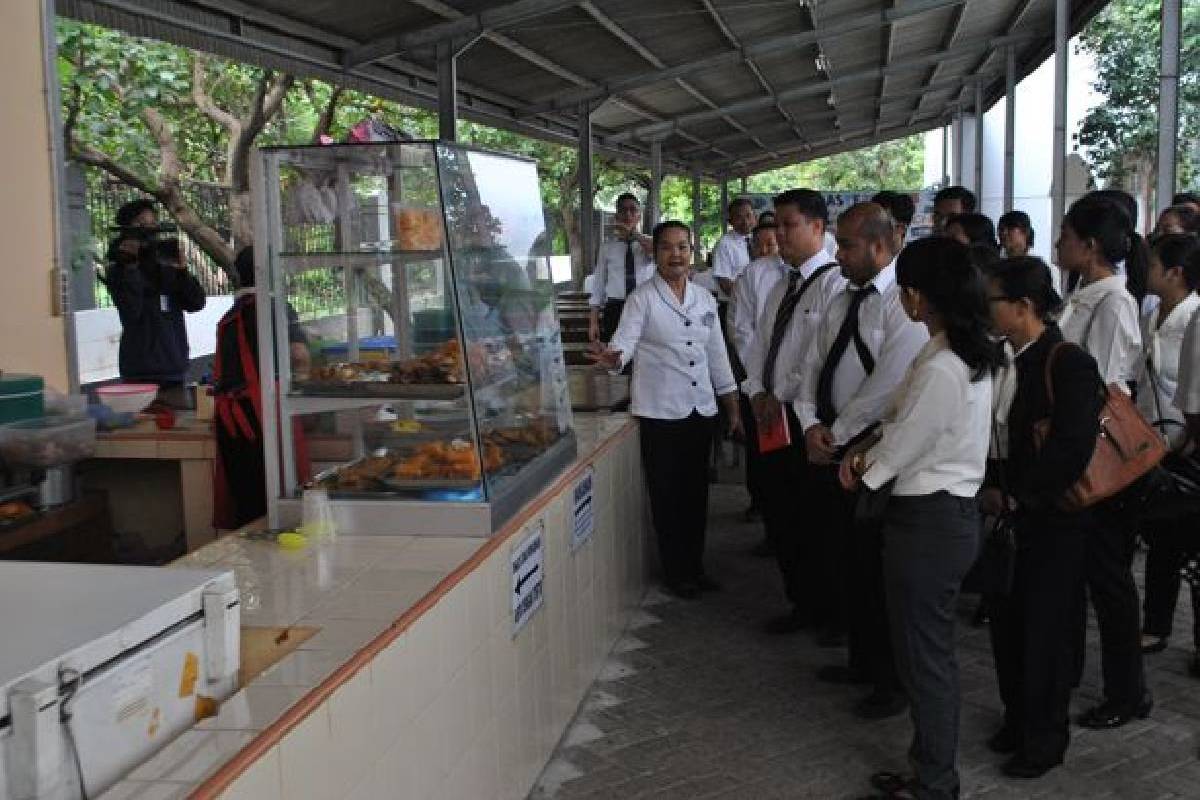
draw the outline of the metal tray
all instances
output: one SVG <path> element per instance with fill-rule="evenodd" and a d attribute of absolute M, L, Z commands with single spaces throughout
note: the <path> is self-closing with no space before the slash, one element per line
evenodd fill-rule
<path fill-rule="evenodd" d="M 438 489 L 471 489 L 480 487 L 482 478 L 468 479 L 463 478 L 459 479 L 442 478 L 424 479 L 403 479 L 390 478 L 380 480 L 385 487 L 399 491 L 408 491 Z"/>
<path fill-rule="evenodd" d="M 305 381 L 293 383 L 293 387 L 297 394 L 308 397 L 365 397 L 385 399 L 444 400 L 461 399 L 465 394 L 466 384 L 408 384 L 364 381 L 360 382 L 321 382 Z"/>

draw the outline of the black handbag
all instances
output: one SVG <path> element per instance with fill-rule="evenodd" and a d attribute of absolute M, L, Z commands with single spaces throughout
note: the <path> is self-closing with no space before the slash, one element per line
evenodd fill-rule
<path fill-rule="evenodd" d="M 1185 443 L 1184 449 L 1169 451 L 1157 467 L 1141 480 L 1126 502 L 1127 512 L 1134 516 L 1136 522 L 1165 522 L 1200 513 L 1200 447 Z M 1168 429 L 1172 426 L 1184 427 L 1182 422 L 1164 418 L 1155 369 L 1152 360 L 1147 358 L 1147 363 L 1158 419 L 1151 424 L 1163 434 L 1164 439 L 1168 439 Z"/>
<path fill-rule="evenodd" d="M 1012 589 L 1016 557 L 1016 541 L 1014 520 L 1011 513 L 1005 512 L 995 516 L 984 517 L 980 551 L 975 562 L 963 580 L 962 587 L 964 592 L 1000 597 L 1009 595 Z M 997 463 L 997 473 L 1003 495 L 1007 497 L 1009 493 L 1003 461 Z M 998 437 L 998 432 L 993 424 L 992 435 L 995 441 Z"/>

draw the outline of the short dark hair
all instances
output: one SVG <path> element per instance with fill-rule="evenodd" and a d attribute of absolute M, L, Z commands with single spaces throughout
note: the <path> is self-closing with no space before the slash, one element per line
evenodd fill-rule
<path fill-rule="evenodd" d="M 1178 217 L 1181 225 L 1186 233 L 1193 234 L 1200 233 L 1200 213 L 1189 205 L 1185 204 L 1176 204 L 1165 208 L 1159 218 L 1168 213 Z"/>
<path fill-rule="evenodd" d="M 1028 214 L 1019 210 L 1013 210 L 1007 212 L 1000 217 L 997 224 L 997 228 L 998 232 L 1008 229 L 1015 229 L 1022 230 L 1025 234 L 1030 246 L 1034 245 L 1034 238 L 1035 234 Z"/>
<path fill-rule="evenodd" d="M 977 206 L 976 196 L 973 192 L 962 186 L 956 185 L 946 187 L 938 191 L 934 197 L 934 204 L 944 201 L 957 201 L 961 202 L 964 213 L 974 212 Z"/>
<path fill-rule="evenodd" d="M 237 276 L 238 288 L 246 288 L 255 286 L 255 277 L 254 250 L 252 244 L 241 249 L 236 255 L 234 265 Z"/>
<path fill-rule="evenodd" d="M 970 245 L 981 245 L 990 247 L 996 250 L 999 249 L 994 226 L 990 218 L 985 215 L 976 213 L 963 213 L 949 216 L 945 222 L 946 229 L 953 225 L 957 225 L 966 233 Z"/>
<path fill-rule="evenodd" d="M 615 208 L 619 209 L 622 203 L 626 201 L 632 201 L 641 208 L 641 202 L 636 195 L 630 192 L 624 192 L 617 196 L 614 203 Z"/>
<path fill-rule="evenodd" d="M 786 205 L 794 207 L 798 211 L 811 219 L 817 219 L 828 224 L 828 208 L 824 197 L 821 193 L 811 189 L 804 188 L 788 189 L 773 198 L 773 207 L 778 210 L 782 206 Z"/>
<path fill-rule="evenodd" d="M 1039 317 L 1047 321 L 1062 308 L 1062 299 L 1052 285 L 1050 269 L 1042 259 L 1035 256 L 1023 256 L 1002 260 L 991 269 L 988 277 L 996 281 L 1003 296 L 1010 301 L 1029 299 Z"/>
<path fill-rule="evenodd" d="M 753 211 L 753 203 L 749 198 L 743 197 L 738 197 L 730 202 L 727 209 L 727 214 L 732 214 L 739 206 L 744 205 L 749 206 Z"/>
<path fill-rule="evenodd" d="M 1190 234 L 1167 234 L 1155 240 L 1151 248 L 1165 269 L 1182 268 L 1185 281 L 1189 289 L 1196 290 L 1200 285 L 1200 237 Z"/>
<path fill-rule="evenodd" d="M 1129 292 L 1140 302 L 1145 295 L 1149 252 L 1143 239 L 1135 230 L 1136 218 L 1131 218 L 1121 204 L 1096 193 L 1091 193 L 1078 200 L 1070 206 L 1063 220 L 1063 225 L 1071 228 L 1080 238 L 1095 240 L 1104 257 L 1110 264 L 1125 263 L 1126 282 Z"/>
<path fill-rule="evenodd" d="M 758 223 L 752 231 L 752 235 L 756 236 L 762 232 L 769 231 L 773 232 L 777 231 L 777 224 L 773 222 L 766 223 Z"/>
<path fill-rule="evenodd" d="M 776 217 L 776 212 L 770 208 L 759 213 L 758 220 L 760 224 L 774 224 Z"/>
<path fill-rule="evenodd" d="M 119 207 L 116 213 L 115 218 L 116 225 L 120 227 L 128 227 L 132 226 L 133 222 L 139 215 L 148 210 L 157 214 L 157 204 L 153 200 L 146 198 L 140 198 L 125 203 Z"/>
<path fill-rule="evenodd" d="M 1172 205 L 1189 204 L 1193 204 L 1200 205 L 1200 194 L 1193 192 L 1182 192 L 1174 195 L 1172 199 Z"/>
<path fill-rule="evenodd" d="M 690 226 L 683 222 L 678 220 L 666 220 L 655 225 L 652 231 L 652 242 L 654 250 L 657 250 L 662 235 L 666 230 L 673 229 L 683 230 L 688 234 L 689 242 L 691 244 L 692 236 L 692 230 Z"/>
<path fill-rule="evenodd" d="M 881 206 L 889 213 L 896 222 L 906 225 L 910 225 L 915 215 L 915 205 L 910 195 L 888 190 L 884 190 L 877 193 L 871 198 L 871 202 Z"/>

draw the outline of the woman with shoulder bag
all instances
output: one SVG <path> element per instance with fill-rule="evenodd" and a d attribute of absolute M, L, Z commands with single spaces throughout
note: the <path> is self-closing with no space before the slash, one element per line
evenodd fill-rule
<path fill-rule="evenodd" d="M 1134 395 L 1142 360 L 1139 302 L 1145 288 L 1150 253 L 1125 210 L 1102 198 L 1086 197 L 1073 204 L 1063 219 L 1057 244 L 1059 264 L 1082 277 L 1059 321 L 1064 338 L 1078 345 L 1096 360 L 1105 385 L 1116 385 Z M 1112 729 L 1149 714 L 1152 704 L 1146 684 L 1141 650 L 1138 595 L 1132 572 L 1136 538 L 1115 500 L 1099 506 L 1085 544 L 1085 581 L 1096 615 L 1101 641 L 1104 701 L 1080 715 L 1078 724 L 1093 729 Z M 1076 685 L 1082 673 L 1086 612 L 1082 610 L 1077 631 Z M 1125 276 L 1118 275 L 1117 264 L 1123 264 Z"/>
<path fill-rule="evenodd" d="M 1148 290 L 1160 298 L 1159 307 L 1143 317 L 1143 335 L 1146 345 L 1137 404 L 1143 415 L 1161 429 L 1173 451 L 1179 452 L 1189 445 L 1183 414 L 1174 403 L 1182 364 L 1180 359 L 1185 332 L 1192 317 L 1200 306 L 1200 298 L 1195 291 L 1200 285 L 1200 240 L 1196 236 L 1170 234 L 1155 240 L 1148 277 Z M 1156 653 L 1166 649 L 1170 635 L 1181 581 L 1180 570 L 1188 554 L 1195 549 L 1193 542 L 1200 521 L 1190 515 L 1181 518 L 1145 523 L 1142 532 L 1149 545 L 1145 568 L 1144 618 L 1141 643 L 1143 653 Z M 1191 598 L 1194 619 L 1193 646 L 1200 653 L 1200 593 L 1193 592 Z M 1200 658 L 1199 654 L 1193 657 L 1191 667 L 1193 674 L 1200 675 Z"/>
<path fill-rule="evenodd" d="M 1061 496 L 1083 476 L 1095 448 L 1104 388 L 1094 359 L 1079 347 L 1063 346 L 1063 335 L 1051 319 L 1062 303 L 1051 285 L 1046 264 L 1034 256 L 1005 260 L 993 270 L 987 281 L 994 329 L 1009 341 L 1015 356 L 1009 368 L 1015 372 L 1015 390 L 997 412 L 1006 434 L 1005 489 L 990 475 L 981 499 L 985 513 L 1011 513 L 1015 530 L 1015 559 L 1011 591 L 1007 596 L 992 599 L 991 639 L 1004 715 L 1003 727 L 987 741 L 990 750 L 1011 756 L 1001 769 L 1012 778 L 1035 778 L 1062 763 L 1070 739 L 1068 714 L 1079 638 L 1076 633 L 1084 600 L 1084 539 L 1094 519 L 1091 510 L 1065 511 L 1060 506 Z M 1049 418 L 1050 432 L 1039 448 L 1034 428 Z M 1054 359 L 1047 383 L 1047 361 Z"/>
<path fill-rule="evenodd" d="M 975 497 L 985 473 L 991 405 L 992 374 L 999 361 L 999 350 L 990 336 L 985 284 L 981 273 L 971 262 L 967 247 L 944 236 L 915 241 L 900 253 L 895 271 L 905 314 L 927 327 L 930 337 L 899 384 L 874 443 L 849 451 L 838 475 L 847 491 L 861 484 L 874 493 L 892 484 L 883 517 L 883 566 L 889 629 L 900 679 L 910 700 L 914 733 L 909 755 L 914 774 L 912 779 L 881 771 L 870 780 L 883 797 L 958 798 L 960 782 L 956 767 L 960 704 L 958 670 L 954 647 L 954 618 L 959 588 L 977 553 L 980 521 Z"/>

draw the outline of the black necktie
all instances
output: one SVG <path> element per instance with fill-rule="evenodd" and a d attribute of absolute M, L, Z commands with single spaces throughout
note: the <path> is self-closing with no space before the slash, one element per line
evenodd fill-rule
<path fill-rule="evenodd" d="M 839 364 L 853 338 L 859 359 L 868 375 L 873 372 L 875 364 L 874 359 L 861 337 L 858 317 L 859 307 L 868 296 L 876 291 L 875 285 L 871 284 L 853 293 L 846 315 L 819 374 L 817 389 L 817 416 L 820 422 L 827 427 L 832 425 L 837 416 L 833 401 L 833 379 Z"/>
<path fill-rule="evenodd" d="M 627 299 L 636 286 L 636 281 L 635 258 L 633 248 L 633 240 L 632 238 L 627 241 L 627 248 L 625 256 L 625 295 Z"/>
<path fill-rule="evenodd" d="M 772 329 L 771 337 L 763 368 L 762 383 L 766 392 L 771 392 L 774 387 L 774 368 L 784 335 L 793 316 L 796 306 L 801 295 L 798 288 L 801 271 L 797 269 L 789 269 L 787 287 L 777 311 Z"/>
<path fill-rule="evenodd" d="M 749 258 L 752 262 L 755 257 L 753 248 L 752 237 L 746 237 L 745 241 Z"/>

